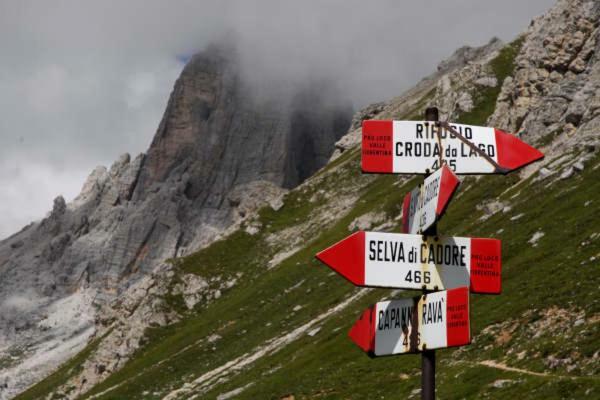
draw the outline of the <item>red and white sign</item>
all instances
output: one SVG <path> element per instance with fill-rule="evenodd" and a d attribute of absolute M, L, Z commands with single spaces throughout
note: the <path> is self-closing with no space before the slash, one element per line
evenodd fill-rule
<path fill-rule="evenodd" d="M 426 237 L 419 235 L 359 231 L 317 254 L 317 258 L 355 285 L 360 286 L 413 289 L 441 290 L 469 286 L 472 293 L 500 294 L 501 289 L 501 240 L 491 239 L 452 237 Z"/>
<path fill-rule="evenodd" d="M 456 174 L 483 174 L 506 173 L 524 166 L 543 157 L 542 153 L 520 140 L 515 136 L 494 128 L 455 124 L 450 125 L 454 129 L 496 163 L 498 168 L 476 151 L 444 128 L 438 128 L 434 122 L 416 121 L 364 120 L 362 126 L 362 171 L 373 173 L 389 173 L 422 174 L 439 169 L 440 154 Z"/>
<path fill-rule="evenodd" d="M 459 180 L 445 163 L 442 167 L 425 179 L 423 185 L 419 186 L 405 196 L 403 204 L 403 233 L 419 234 L 424 233 L 436 223 L 440 219 L 451 199 L 459 184 Z"/>
<path fill-rule="evenodd" d="M 350 330 L 349 336 L 360 348 L 372 355 L 379 356 L 408 353 L 412 353 L 425 350 L 451 347 L 469 344 L 471 340 L 469 314 L 469 293 L 466 287 L 451 290 L 431 293 L 414 298 L 410 298 L 380 302 L 368 308 Z"/>

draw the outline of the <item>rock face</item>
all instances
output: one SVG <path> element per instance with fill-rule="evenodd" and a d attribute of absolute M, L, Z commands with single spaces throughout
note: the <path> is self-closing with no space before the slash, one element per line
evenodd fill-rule
<path fill-rule="evenodd" d="M 184 195 L 199 206 L 219 210 L 225 198 L 224 194 L 234 186 L 257 180 L 266 180 L 287 188 L 295 187 L 326 162 L 331 152 L 331 144 L 347 131 L 351 111 L 347 103 L 340 106 L 338 94 L 327 81 L 309 82 L 294 93 L 289 99 L 254 97 L 251 89 L 240 80 L 234 54 L 212 47 L 206 53 L 195 56 L 181 74 L 149 151 L 134 194 L 134 200 L 146 198 L 159 185 L 173 177 L 184 177 Z"/>
<path fill-rule="evenodd" d="M 163 118 L 148 151 L 131 160 L 128 154 L 123 155 L 108 169 L 99 166 L 91 173 L 78 197 L 68 205 L 61 196 L 56 199 L 51 213 L 41 221 L 33 223 L 0 243 L 0 345 L 5 354 L 18 350 L 27 357 L 40 359 L 41 355 L 26 337 L 35 337 L 42 328 L 66 340 L 94 326 L 94 318 L 85 318 L 86 323 L 75 332 L 63 327 L 43 327 L 39 325 L 51 305 L 76 293 L 94 291 L 94 296 L 85 297 L 87 302 L 99 308 L 118 298 L 122 292 L 170 258 L 201 247 L 249 211 L 280 195 L 282 189 L 295 187 L 328 161 L 335 143 L 347 130 L 352 116 L 350 103 L 342 100 L 331 83 L 321 80 L 290 89 L 285 98 L 278 95 L 255 96 L 251 85 L 242 79 L 235 50 L 227 45 L 212 46 L 192 58 L 175 84 Z M 0 392 L 0 398 L 16 392 L 34 381 L 32 376 L 16 376 L 6 369 L 0 375 L 0 384 L 6 383 L 9 389 Z M 253 201 L 243 201 L 238 189 L 249 186 L 270 188 Z M 77 351 L 90 337 L 81 335 L 71 351 Z M 244 210 L 236 210 L 242 202 Z M 66 352 L 62 356 L 67 357 L 73 352 Z M 46 365 L 44 373 L 53 365 Z"/>
<path fill-rule="evenodd" d="M 458 49 L 448 58 L 439 63 L 437 69 L 438 73 L 446 73 L 467 66 L 472 61 L 484 58 L 489 54 L 491 49 L 497 50 L 503 46 L 503 42 L 496 37 L 493 37 L 487 45 L 479 47 L 464 46 Z"/>
<path fill-rule="evenodd" d="M 516 73 L 504 81 L 495 111 L 488 123 L 520 134 L 527 142 L 543 146 L 546 167 L 543 174 L 550 177 L 560 167 L 562 174 L 553 175 L 567 180 L 578 169 L 583 169 L 585 164 L 600 147 L 600 2 L 588 0 L 561 0 L 549 12 L 533 21 L 525 34 L 526 38 L 522 50 L 516 59 Z M 568 154 L 580 154 L 574 158 Z"/>
<path fill-rule="evenodd" d="M 449 71 L 440 79 L 436 87 L 435 100 L 434 104 L 440 109 L 440 119 L 455 120 L 458 115 L 472 111 L 474 104 L 473 96 L 484 88 L 489 87 L 494 87 L 498 85 L 497 79 L 489 66 L 489 62 L 498 55 L 499 50 L 504 47 L 504 43 L 494 37 L 488 44 L 479 48 L 460 48 L 450 59 L 450 65 L 458 64 L 463 66 Z M 478 58 L 468 58 L 461 63 L 462 57 L 474 56 Z M 443 62 L 442 65 L 449 62 Z"/>

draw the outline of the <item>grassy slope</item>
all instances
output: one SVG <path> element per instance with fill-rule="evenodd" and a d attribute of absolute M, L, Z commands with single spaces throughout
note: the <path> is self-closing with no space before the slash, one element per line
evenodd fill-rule
<path fill-rule="evenodd" d="M 357 290 L 314 260 L 314 254 L 348 234 L 347 226 L 354 218 L 375 209 L 397 216 L 401 197 L 416 184 L 416 178 L 398 187 L 393 176 L 366 177 L 359 174 L 359 152 L 344 155 L 337 169 L 322 175 L 321 186 L 293 191 L 280 211 L 262 210 L 261 220 L 266 229 L 253 237 L 241 231 L 177 263 L 182 271 L 227 278 L 243 271 L 241 282 L 207 308 L 197 308 L 178 324 L 149 331 L 147 343 L 126 366 L 95 388 L 89 395 L 126 383 L 100 397 L 106 399 L 159 398 L 170 390 L 251 350 L 268 340 L 311 320 Z M 517 176 L 469 178 L 464 182 L 440 226 L 440 232 L 469 236 L 498 237 L 503 240 L 503 294 L 499 296 L 472 296 L 472 329 L 475 336 L 486 326 L 513 318 L 523 323 L 539 319 L 541 311 L 553 305 L 584 310 L 588 315 L 599 312 L 596 296 L 600 275 L 597 267 L 588 260 L 600 252 L 598 242 L 580 246 L 596 230 L 595 223 L 600 212 L 600 201 L 596 200 L 584 207 L 585 202 L 600 193 L 598 172 L 589 167 L 581 175 L 547 188 L 529 181 L 517 185 Z M 249 368 L 201 397 L 211 399 L 222 393 L 253 383 L 236 399 L 279 398 L 287 394 L 300 398 L 404 398 L 419 386 L 419 356 L 409 356 L 369 359 L 348 340 L 347 331 L 363 308 L 390 293 L 384 290 L 372 290 L 365 297 L 326 321 L 314 337 L 305 335 L 280 351 L 260 359 Z M 592 367 L 570 371 L 560 368 L 554 373 L 577 377 L 573 379 L 530 376 L 481 366 L 476 362 L 486 359 L 502 360 L 512 366 L 538 371 L 544 371 L 543 359 L 547 355 L 577 352 L 588 358 L 598 346 L 598 323 L 577 327 L 566 337 L 544 335 L 531 341 L 523 327 L 516 330 L 512 339 L 502 345 L 489 345 L 494 340 L 481 334 L 475 343 L 458 352 L 454 350 L 439 351 L 438 388 L 440 398 L 503 398 L 528 392 L 531 398 L 582 398 L 589 388 L 600 393 L 598 380 L 583 375 L 600 372 Z M 350 213 L 325 228 L 315 238 L 306 238 L 307 245 L 269 272 L 264 267 L 276 250 L 267 245 L 265 238 L 310 217 L 312 206 L 309 200 L 320 187 L 330 192 L 345 184 L 362 186 L 361 196 Z M 506 200 L 518 193 L 511 201 L 512 212 L 500 213 L 481 223 L 477 204 L 500 197 Z M 478 107 L 462 121 L 483 125 L 498 93 L 486 93 L 478 102 Z M 62 381 L 55 374 L 18 398 L 35 398 L 48 389 L 48 384 Z M 507 56 L 510 47 L 496 60 L 494 70 L 499 75 L 512 69 L 512 58 Z M 512 347 L 525 348 L 530 356 L 519 361 L 516 357 L 503 358 Z M 514 379 L 518 382 L 500 389 L 490 386 L 496 379 Z M 538 229 L 545 233 L 536 248 L 527 242 Z M 205 338 L 217 333 L 221 338 L 210 344 Z M 522 212 L 524 217 L 513 223 L 509 218 Z M 181 309 L 181 301 L 174 297 L 172 305 Z"/>
<path fill-rule="evenodd" d="M 482 223 L 475 205 L 485 200 L 494 199 L 517 182 L 515 177 L 485 177 L 477 181 L 470 179 L 465 182 L 462 196 L 453 203 L 440 227 L 440 231 L 472 236 L 499 237 L 503 239 L 504 265 L 503 280 L 504 290 L 502 296 L 472 296 L 472 329 L 476 336 L 485 326 L 512 318 L 521 319 L 525 312 L 536 310 L 533 315 L 521 321 L 520 331 L 526 329 L 525 323 L 540 317 L 541 311 L 554 305 L 583 310 L 588 316 L 598 312 L 597 288 L 600 281 L 600 272 L 589 259 L 600 252 L 598 243 L 581 247 L 582 243 L 598 230 L 596 224 L 600 206 L 597 200 L 585 207 L 586 202 L 600 192 L 598 173 L 590 168 L 584 174 L 564 183 L 555 184 L 549 188 L 524 182 L 499 197 L 504 200 L 520 191 L 512 203 L 514 210 L 506 214 L 500 213 Z M 296 398 L 403 398 L 419 387 L 418 356 L 405 356 L 370 360 L 351 344 L 345 333 L 367 302 L 361 302 L 327 323 L 314 338 L 307 336 L 280 352 L 260 361 L 250 370 L 208 394 L 207 399 L 255 381 L 237 399 L 276 398 L 292 392 Z M 582 398 L 600 390 L 597 367 L 584 370 L 567 371 L 560 368 L 553 373 L 574 378 L 539 377 L 501 371 L 476 364 L 477 360 L 500 359 L 512 345 L 526 349 L 531 353 L 520 362 L 514 357 L 506 360 L 511 366 L 544 372 L 543 359 L 545 355 L 578 352 L 589 358 L 597 350 L 599 331 L 597 323 L 574 328 L 567 336 L 542 335 L 534 340 L 517 332 L 511 342 L 487 349 L 488 341 L 470 345 L 467 351 L 455 356 L 460 363 L 453 362 L 455 350 L 440 351 L 441 364 L 438 370 L 438 387 L 440 398 L 505 398 L 511 395 L 519 397 L 528 392 L 527 398 Z M 535 248 L 527 242 L 538 229 L 546 233 Z M 494 388 L 491 383 L 499 379 L 512 379 L 518 382 L 503 388 Z M 523 213 L 523 217 L 516 222 L 510 222 L 510 217 Z M 349 285 L 340 280 L 331 289 Z M 383 297 L 386 292 L 374 291 L 372 296 Z M 500 228 L 505 230 L 500 234 L 495 234 Z M 596 377 L 584 376 L 591 373 Z"/>

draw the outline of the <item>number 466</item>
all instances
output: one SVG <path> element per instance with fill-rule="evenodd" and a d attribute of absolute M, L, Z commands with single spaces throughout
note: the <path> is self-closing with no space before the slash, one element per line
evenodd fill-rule
<path fill-rule="evenodd" d="M 425 271 L 423 272 L 418 270 L 414 271 L 413 270 L 409 270 L 405 278 L 405 281 L 410 282 L 419 283 L 423 283 L 427 284 L 431 283 L 431 272 L 429 271 Z"/>

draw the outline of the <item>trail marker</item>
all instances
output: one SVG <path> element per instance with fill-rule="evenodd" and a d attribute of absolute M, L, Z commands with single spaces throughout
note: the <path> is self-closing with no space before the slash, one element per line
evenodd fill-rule
<path fill-rule="evenodd" d="M 440 155 L 456 174 L 505 174 L 542 158 L 544 154 L 520 140 L 515 136 L 494 128 L 466 125 L 419 121 L 364 120 L 362 132 L 362 168 L 363 172 L 380 173 L 425 174 L 437 170 L 440 166 Z"/>
<path fill-rule="evenodd" d="M 355 285 L 359 286 L 413 289 L 440 290 L 469 286 L 472 293 L 482 293 L 499 294 L 501 290 L 501 242 L 496 239 L 453 237 L 424 237 L 420 235 L 358 231 L 317 254 L 317 258 Z"/>
<path fill-rule="evenodd" d="M 424 180 L 423 184 L 416 188 L 405 196 L 403 204 L 403 232 L 415 234 L 418 233 L 425 233 L 440 219 L 451 199 L 459 184 L 459 180 L 445 163 L 443 166 Z"/>
<path fill-rule="evenodd" d="M 436 292 L 412 298 L 380 302 L 372 306 L 365 311 L 349 332 L 350 338 L 363 350 L 373 356 L 412 353 L 429 350 L 470 344 L 469 304 L 469 294 L 467 288 L 459 288 L 454 290 Z"/>
<path fill-rule="evenodd" d="M 363 121 L 362 144 L 362 171 L 373 173 L 403 173 L 426 174 L 423 184 L 406 195 L 403 204 L 403 234 L 358 231 L 317 254 L 317 258 L 354 284 L 360 286 L 413 289 L 422 289 L 424 294 L 420 297 L 380 302 L 367 309 L 349 332 L 350 338 L 371 356 L 379 356 L 420 352 L 422 361 L 421 374 L 421 399 L 435 400 L 435 349 L 470 344 L 469 292 L 499 294 L 501 290 L 501 244 L 499 240 L 489 239 L 437 236 L 437 221 L 441 218 L 459 183 L 455 174 L 505 174 L 544 157 L 542 153 L 512 135 L 493 128 L 439 122 L 437 107 L 429 107 L 425 113 L 426 121 L 399 121 L 369 120 Z"/>

